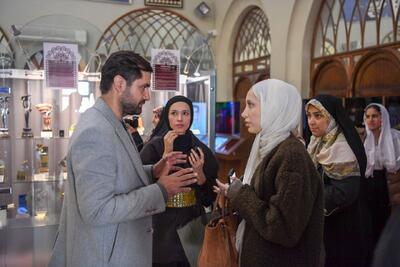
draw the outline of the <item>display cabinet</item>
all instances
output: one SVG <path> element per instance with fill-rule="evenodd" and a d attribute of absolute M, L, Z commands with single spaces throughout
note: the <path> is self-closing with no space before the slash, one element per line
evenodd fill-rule
<path fill-rule="evenodd" d="M 98 88 L 99 74 L 88 77 L 80 73 L 79 85 L 77 89 L 52 89 L 43 87 L 43 71 L 13 70 L 0 70 L 0 113 L 2 117 L 0 129 L 0 187 L 5 193 L 0 194 L 0 208 L 6 209 L 6 222 L 0 223 L 0 266 L 25 266 L 24 264 L 35 266 L 46 266 L 56 233 L 64 194 L 64 184 L 67 178 L 66 161 L 69 140 L 81 113 L 92 105 L 99 94 Z"/>
<path fill-rule="evenodd" d="M 17 137 L 15 141 L 14 164 L 15 168 L 12 173 L 13 202 L 16 208 L 10 211 L 10 218 L 36 216 L 42 217 L 48 214 L 58 214 L 61 208 L 63 193 L 63 183 L 67 176 L 66 171 L 65 155 L 67 150 L 69 137 L 57 137 L 45 138 L 39 137 L 25 138 Z"/>
<path fill-rule="evenodd" d="M 9 210 L 8 218 L 14 218 L 36 216 L 43 216 L 60 213 L 63 193 L 62 185 L 66 177 L 66 168 L 65 157 L 67 152 L 69 138 L 81 113 L 93 104 L 98 93 L 96 91 L 98 79 L 86 79 L 81 75 L 78 89 L 62 89 L 44 88 L 43 83 L 43 71 L 13 70 L 2 70 L 3 83 L 2 88 L 9 88 L 7 95 L 3 93 L 3 97 L 7 97 L 8 103 L 7 119 L 9 125 L 2 125 L 2 129 L 7 129 L 8 134 L 0 138 L 0 180 L 12 188 L 12 201 L 14 209 L 9 205 Z M 4 105 L 0 109 L 0 113 L 3 113 Z"/>

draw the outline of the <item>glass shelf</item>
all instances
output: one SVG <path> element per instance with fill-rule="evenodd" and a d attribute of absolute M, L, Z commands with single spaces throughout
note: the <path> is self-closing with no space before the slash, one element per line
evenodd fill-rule
<path fill-rule="evenodd" d="M 31 139 L 40 140 L 47 139 L 52 140 L 50 139 L 64 140 L 68 140 L 71 138 L 69 137 L 59 137 L 55 136 L 51 137 L 45 137 L 35 136 L 30 138 L 22 137 L 16 137 L 16 140 L 27 140 Z"/>
<path fill-rule="evenodd" d="M 6 205 L 15 206 L 7 211 L 7 216 L 9 220 L 23 217 L 36 218 L 45 216 L 60 216 L 64 191 L 64 186 L 67 176 L 65 158 L 67 154 L 70 135 L 80 116 L 81 112 L 93 104 L 95 98 L 101 94 L 98 88 L 98 81 L 80 81 L 83 87 L 76 90 L 50 89 L 44 86 L 43 78 L 34 77 L 29 75 L 12 76 L 21 72 L 12 70 L 10 77 L 3 77 L 4 86 L 11 88 L 9 96 L 9 106 L 8 127 L 9 137 L 0 139 L 0 188 L 12 187 L 12 193 L 7 199 L 7 203 L 0 203 L 0 205 Z M 47 104 L 52 106 L 50 127 L 52 136 L 48 137 L 41 136 L 43 128 L 43 114 L 34 106 L 38 104 Z M 31 110 L 27 113 L 22 99 L 29 95 Z M 22 137 L 25 128 L 31 128 L 32 137 Z"/>
<path fill-rule="evenodd" d="M 47 215 L 45 216 L 36 216 L 25 218 L 21 218 L 9 219 L 7 224 L 4 229 L 14 229 L 23 228 L 38 227 L 52 225 L 57 225 L 59 221 L 59 217 L 54 215 Z"/>
<path fill-rule="evenodd" d="M 65 172 L 64 177 L 60 178 L 58 178 L 52 177 L 40 180 L 29 180 L 19 181 L 15 181 L 11 182 L 14 184 L 23 183 L 40 183 L 53 182 L 66 181 L 67 177 L 67 175 Z"/>

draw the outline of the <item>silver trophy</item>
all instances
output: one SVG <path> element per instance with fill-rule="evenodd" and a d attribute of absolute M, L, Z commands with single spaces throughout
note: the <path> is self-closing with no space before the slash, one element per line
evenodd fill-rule
<path fill-rule="evenodd" d="M 24 138 L 29 137 L 33 137 L 33 134 L 31 129 L 29 125 L 29 117 L 31 110 L 32 112 L 31 105 L 31 95 L 25 95 L 21 97 L 22 103 L 24 109 L 25 127 L 23 128 L 22 137 Z"/>
<path fill-rule="evenodd" d="M 1 116 L 2 126 L 0 129 L 0 138 L 5 138 L 9 137 L 8 127 L 8 123 L 9 105 L 9 101 L 10 97 L 6 96 L 0 96 L 0 112 Z"/>

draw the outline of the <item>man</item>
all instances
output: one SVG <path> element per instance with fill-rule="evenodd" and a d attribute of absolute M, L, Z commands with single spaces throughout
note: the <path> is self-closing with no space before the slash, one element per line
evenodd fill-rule
<path fill-rule="evenodd" d="M 102 78 L 100 84 L 101 96 L 92 108 L 88 109 L 81 117 L 70 143 L 67 157 L 68 171 L 68 179 L 60 222 L 59 231 L 49 266 L 97 266 L 131 266 L 150 267 L 152 263 L 152 215 L 164 211 L 168 195 L 190 191 L 189 185 L 196 182 L 196 175 L 190 168 L 180 170 L 169 176 L 163 175 L 169 171 L 172 164 L 181 162 L 184 157 L 171 153 L 153 166 L 143 166 L 139 155 L 132 139 L 124 127 L 121 118 L 126 115 L 140 114 L 144 103 L 150 99 L 149 90 L 152 68 L 146 60 L 131 51 L 119 51 L 109 57 L 102 69 Z M 152 184 L 153 178 L 158 178 L 157 182 Z"/>

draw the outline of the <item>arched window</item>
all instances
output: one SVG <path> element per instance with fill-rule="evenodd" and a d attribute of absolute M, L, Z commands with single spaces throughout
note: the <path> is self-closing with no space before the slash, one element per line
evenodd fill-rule
<path fill-rule="evenodd" d="M 0 29 L 0 69 L 4 69 L 11 68 L 14 66 L 14 53 L 9 40 L 8 38 L 2 29 L 1 27 Z"/>
<path fill-rule="evenodd" d="M 237 34 L 235 43 L 233 59 L 233 69 L 234 83 L 236 84 L 241 76 L 245 76 L 251 79 L 253 83 L 257 81 L 260 76 L 268 77 L 270 73 L 270 66 L 271 44 L 270 30 L 268 20 L 263 11 L 258 7 L 254 7 L 247 12 Z"/>
<path fill-rule="evenodd" d="M 368 95 L 374 94 L 381 95 L 393 94 L 385 89 L 400 85 L 388 84 L 379 79 L 383 74 L 398 61 L 400 70 L 400 62 L 396 59 L 400 48 L 399 0 L 324 0 L 321 5 L 314 30 L 311 67 L 311 95 L 325 93 L 343 97 L 365 95 L 368 88 Z M 363 58 L 371 55 L 370 51 L 375 51 L 373 65 L 363 67 L 359 64 L 372 61 Z M 394 56 L 391 64 L 384 64 L 390 56 Z M 368 82 L 363 72 L 357 70 L 368 71 Z M 364 84 L 362 88 L 356 88 L 357 84 Z M 339 78 L 337 71 L 329 71 L 341 69 Z M 340 83 L 334 82 L 338 80 L 342 81 Z M 373 81 L 376 77 L 379 81 Z M 360 79 L 365 82 L 360 83 Z"/>
<path fill-rule="evenodd" d="M 361 49 L 384 44 L 397 42 L 400 38 L 397 33 L 398 31 L 398 22 L 399 0 L 325 0 L 321 7 L 316 26 L 314 40 L 314 52 L 313 54 L 315 58 Z M 327 49 L 327 45 L 332 45 L 334 49 Z"/>
<path fill-rule="evenodd" d="M 187 19 L 171 11 L 162 9 L 145 8 L 130 12 L 119 18 L 108 27 L 101 37 L 97 45 L 97 51 L 102 52 L 107 55 L 113 52 L 121 50 L 131 50 L 144 56 L 149 59 L 151 58 L 151 48 L 180 49 L 182 66 L 187 65 L 191 69 L 187 72 L 193 73 L 198 65 L 201 64 L 201 69 L 209 70 L 214 68 L 211 53 L 206 40 L 198 29 Z M 185 64 L 189 59 L 191 64 Z"/>

